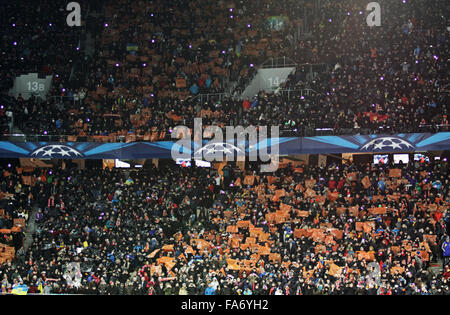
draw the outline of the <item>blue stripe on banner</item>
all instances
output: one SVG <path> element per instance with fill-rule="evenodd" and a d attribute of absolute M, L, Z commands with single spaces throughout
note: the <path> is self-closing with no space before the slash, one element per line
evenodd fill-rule
<path fill-rule="evenodd" d="M 4 141 L 0 142 L 0 149 L 6 150 L 7 151 L 11 151 L 17 153 L 26 154 L 26 155 L 30 153 L 30 152 L 10 142 L 9 142 Z"/>
<path fill-rule="evenodd" d="M 74 147 L 78 150 L 82 151 L 89 146 L 89 143 L 83 143 L 69 142 L 69 145 Z"/>
<path fill-rule="evenodd" d="M 354 136 L 352 137 L 361 144 L 363 144 L 367 142 L 368 140 L 365 136 L 359 135 Z"/>
<path fill-rule="evenodd" d="M 306 139 L 314 141 L 319 141 L 325 143 L 326 143 L 337 146 L 350 148 L 357 149 L 359 148 L 359 146 L 340 137 L 334 136 L 320 136 L 316 137 L 306 137 Z"/>
<path fill-rule="evenodd" d="M 172 144 L 170 149 L 167 149 L 171 152 L 172 148 L 175 152 L 180 152 L 180 147 L 181 149 L 181 153 L 187 153 L 192 154 L 192 150 L 184 146 L 180 145 L 177 143 L 173 143 L 173 146 Z"/>
<path fill-rule="evenodd" d="M 33 143 L 29 142 L 27 142 L 26 145 L 30 150 L 30 151 L 34 151 L 37 147 L 37 145 Z"/>
<path fill-rule="evenodd" d="M 84 152 L 84 155 L 90 156 L 88 155 L 93 155 L 106 152 L 108 151 L 112 151 L 125 148 L 130 146 L 134 144 L 135 143 L 107 143 L 99 146 L 86 152 Z"/>
<path fill-rule="evenodd" d="M 267 138 L 261 141 L 260 141 L 255 145 L 251 147 L 247 148 L 246 152 L 247 151 L 248 152 L 256 150 L 260 150 L 272 145 L 272 141 L 273 143 L 273 145 L 285 143 L 299 138 L 291 137 L 284 137 L 282 138 Z"/>
<path fill-rule="evenodd" d="M 180 145 L 175 142 L 167 141 L 161 141 L 159 142 L 153 142 L 155 143 L 145 142 L 145 144 L 149 146 L 157 147 L 170 151 L 172 150 L 172 148 L 178 152 L 182 146 L 182 153 L 192 153 L 192 150 L 183 146 Z"/>
<path fill-rule="evenodd" d="M 421 147 L 443 141 L 450 139 L 450 132 L 443 132 L 433 135 L 426 139 L 416 144 L 416 147 Z"/>
<path fill-rule="evenodd" d="M 414 134 L 410 135 L 407 139 L 408 141 L 413 143 L 422 135 L 418 134 Z"/>
<path fill-rule="evenodd" d="M 169 150 L 171 150 L 172 146 L 174 143 L 175 142 L 164 141 L 161 141 L 157 142 L 145 142 L 143 143 L 149 146 L 154 146 L 162 148 Z"/>

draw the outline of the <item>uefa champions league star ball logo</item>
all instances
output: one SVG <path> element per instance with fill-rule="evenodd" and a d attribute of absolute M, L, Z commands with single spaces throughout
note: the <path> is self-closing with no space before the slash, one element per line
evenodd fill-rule
<path fill-rule="evenodd" d="M 390 149 L 394 150 L 397 149 L 401 150 L 405 149 L 414 148 L 414 146 L 408 142 L 400 138 L 390 137 L 381 137 L 383 138 L 379 138 L 372 140 L 361 147 L 361 150 L 367 150 L 367 151 L 371 150 L 373 151 L 386 149 Z"/>
<path fill-rule="evenodd" d="M 56 145 L 47 145 L 39 148 L 32 152 L 31 155 L 32 156 L 44 158 L 48 157 L 49 158 L 59 158 L 68 157 L 72 158 L 81 157 L 83 156 L 80 152 L 66 145 L 54 144 Z"/>
<path fill-rule="evenodd" d="M 195 152 L 194 155 L 202 154 L 206 156 L 207 155 L 213 154 L 218 152 L 222 152 L 225 154 L 230 154 L 234 151 L 239 152 L 243 152 L 241 149 L 231 144 L 222 142 L 218 142 L 216 143 L 208 144 L 204 146 Z"/>

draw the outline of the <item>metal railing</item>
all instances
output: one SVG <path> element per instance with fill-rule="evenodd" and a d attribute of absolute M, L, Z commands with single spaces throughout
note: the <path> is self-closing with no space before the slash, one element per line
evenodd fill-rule
<path fill-rule="evenodd" d="M 281 89 L 276 92 L 282 96 L 284 96 L 288 98 L 286 99 L 291 99 L 291 97 L 299 96 L 302 97 L 316 95 L 320 94 L 323 95 L 323 93 L 316 91 L 313 89 L 307 88 L 305 89 Z"/>
<path fill-rule="evenodd" d="M 450 130 L 449 125 L 436 124 L 438 125 L 421 125 L 414 127 L 407 131 L 403 130 L 396 130 L 389 126 L 382 126 L 377 129 L 363 128 L 343 128 L 337 129 L 328 127 L 320 126 L 307 126 L 301 129 L 297 127 L 285 128 L 280 128 L 280 137 L 298 137 L 327 136 L 354 135 L 388 134 L 399 133 L 429 133 L 446 132 Z"/>
<path fill-rule="evenodd" d="M 382 126 L 377 129 L 363 128 L 342 128 L 338 129 L 322 126 L 305 126 L 301 129 L 295 126 L 290 128 L 285 128 L 281 124 L 280 129 L 280 136 L 285 137 L 320 136 L 353 135 L 387 134 L 403 132 L 404 133 L 429 133 L 446 132 L 450 130 L 449 125 L 438 124 L 434 125 L 429 124 L 412 127 L 410 130 L 396 130 L 389 126 Z M 0 136 L 0 141 L 25 142 L 72 142 L 70 135 L 36 135 L 14 134 L 5 134 Z M 97 136 L 77 136 L 75 142 L 126 142 L 127 137 L 123 135 L 117 135 L 112 140 L 110 136 L 107 141 L 101 141 Z M 169 131 L 165 137 L 164 141 L 171 140 Z M 135 141 L 144 141 L 138 136 Z M 160 142 L 162 139 L 158 139 Z"/>
<path fill-rule="evenodd" d="M 277 58 L 273 58 L 273 57 L 268 59 L 259 66 L 259 68 L 273 68 L 292 67 L 296 67 L 297 63 L 290 58 L 285 56 Z"/>
<path fill-rule="evenodd" d="M 215 102 L 222 101 L 225 99 L 230 97 L 230 94 L 228 93 L 212 93 L 210 94 L 199 94 L 191 98 L 192 101 L 201 102 L 199 103 L 211 102 Z"/>
<path fill-rule="evenodd" d="M 0 136 L 0 141 L 23 142 L 72 142 L 72 137 L 76 137 L 75 142 L 126 142 L 126 136 L 121 135 L 117 135 L 113 140 L 109 136 L 107 141 L 101 141 L 95 136 L 88 135 L 88 136 L 63 135 L 50 135 L 52 134 L 43 135 L 31 134 L 33 135 L 25 134 L 4 134 Z"/>
<path fill-rule="evenodd" d="M 304 75 L 304 78 L 301 78 L 301 80 L 306 81 L 312 81 L 322 73 L 329 72 L 331 67 L 329 64 L 323 63 L 316 63 L 312 64 L 306 63 L 307 64 L 303 64 L 297 65 L 296 70 L 296 74 L 300 72 Z"/>
<path fill-rule="evenodd" d="M 69 96 L 51 95 L 53 96 L 48 96 L 47 99 L 49 99 L 53 101 L 55 103 L 63 103 L 68 102 L 73 104 L 71 105 L 75 105 L 77 104 L 81 105 L 81 102 L 83 102 L 79 99 L 77 100 L 76 101 L 74 96 Z"/>

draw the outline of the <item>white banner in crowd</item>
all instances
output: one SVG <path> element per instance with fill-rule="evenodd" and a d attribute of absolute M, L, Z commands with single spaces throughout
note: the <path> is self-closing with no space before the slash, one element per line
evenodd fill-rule
<path fill-rule="evenodd" d="M 80 287 L 81 283 L 82 276 L 80 268 L 80 263 L 78 262 L 71 262 L 66 265 L 66 268 L 63 277 L 66 281 L 68 285 L 76 287 Z"/>

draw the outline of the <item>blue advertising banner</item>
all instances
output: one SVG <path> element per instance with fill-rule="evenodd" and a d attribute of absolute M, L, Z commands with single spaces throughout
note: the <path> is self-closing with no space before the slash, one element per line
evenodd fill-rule
<path fill-rule="evenodd" d="M 154 158 L 171 158 L 172 149 L 194 156 L 195 152 L 202 152 L 203 156 L 212 152 L 237 152 L 242 145 L 246 148 L 244 153 L 248 156 L 251 152 L 265 150 L 270 154 L 272 146 L 278 146 L 279 155 L 310 154 L 356 153 L 403 152 L 450 150 L 450 132 L 441 132 L 436 134 L 428 133 L 420 133 L 385 135 L 326 136 L 308 137 L 289 137 L 273 138 L 260 141 L 256 144 L 240 143 L 215 142 L 203 141 L 203 146 L 199 148 L 193 140 L 190 147 L 181 146 L 180 142 L 174 141 L 115 143 L 81 142 L 20 142 L 0 141 L 0 158 L 49 158 L 72 159 L 131 159 Z"/>
<path fill-rule="evenodd" d="M 401 152 L 430 151 L 450 150 L 450 132 L 441 132 L 436 134 L 428 133 L 419 133 L 384 135 L 365 135 L 343 136 L 326 136 L 308 137 L 302 138 L 302 152 L 311 154 L 342 153 Z"/>

